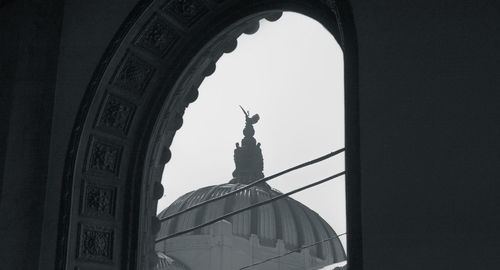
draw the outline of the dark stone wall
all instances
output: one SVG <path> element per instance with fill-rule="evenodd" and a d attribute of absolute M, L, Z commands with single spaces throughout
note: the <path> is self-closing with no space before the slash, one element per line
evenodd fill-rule
<path fill-rule="evenodd" d="M 54 269 L 62 171 L 71 130 L 84 93 L 100 58 L 115 33 L 137 1 L 72 1 L 54 0 L 48 1 L 22 0 L 18 1 L 1 1 L 0 6 L 0 130 L 0 238 L 0 264 L 2 269 Z"/>
<path fill-rule="evenodd" d="M 106 49 L 119 28 L 138 1 L 134 0 L 109 0 L 105 1 L 97 0 L 84 1 L 76 0 L 65 0 L 64 14 L 58 63 L 57 82 L 55 90 L 54 109 L 50 146 L 49 165 L 49 181 L 47 185 L 47 193 L 53 196 L 47 196 L 45 207 L 40 265 L 42 269 L 54 269 L 59 212 L 60 194 L 64 166 L 71 134 L 74 126 L 76 115 L 80 107 L 84 93 L 87 89 L 92 76 Z"/>
<path fill-rule="evenodd" d="M 2 124 L 0 130 L 0 183 L 1 187 L 0 210 L 0 237 L 1 241 L 0 264 L 2 269 L 36 269 L 41 236 L 45 187 L 47 180 L 50 132 L 56 73 L 62 5 L 62 1 L 21 1 L 3 1 L 0 11 L 0 79 L 1 97 L 0 120 Z"/>
<path fill-rule="evenodd" d="M 358 34 L 359 50 L 359 74 L 362 202 L 364 270 L 391 269 L 497 269 L 500 262 L 500 236 L 497 232 L 500 224 L 500 200 L 498 194 L 500 187 L 500 124 L 500 92 L 498 88 L 500 84 L 500 29 L 499 25 L 500 3 L 495 1 L 446 1 L 442 0 L 412 1 L 389 0 L 381 1 L 351 1 Z"/>

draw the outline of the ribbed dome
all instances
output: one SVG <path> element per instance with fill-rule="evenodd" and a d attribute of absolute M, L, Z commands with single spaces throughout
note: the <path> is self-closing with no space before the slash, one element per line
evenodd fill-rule
<path fill-rule="evenodd" d="M 227 221 L 232 224 L 232 234 L 249 239 L 253 234 L 258 237 L 261 246 L 276 247 L 278 240 L 282 240 L 286 249 L 291 251 L 303 246 L 308 245 L 336 236 L 335 231 L 315 212 L 292 198 L 286 197 L 261 206 L 255 207 L 228 218 Z M 179 198 L 157 216 L 161 219 L 213 198 L 219 197 L 230 192 L 243 187 L 254 181 L 263 177 L 263 158 L 260 144 L 253 136 L 255 132 L 253 126 L 261 119 L 257 113 L 251 117 L 249 112 L 242 108 L 246 121 L 243 133 L 244 137 L 241 141 L 241 146 L 238 142 L 234 151 L 234 159 L 236 167 L 233 173 L 233 179 L 227 184 L 209 186 L 187 193 Z M 158 238 L 162 238 L 180 231 L 186 230 L 220 217 L 225 214 L 244 208 L 280 195 L 279 191 L 273 189 L 266 183 L 262 183 L 227 197 L 194 209 L 171 219 L 162 222 Z M 333 263 L 346 260 L 345 253 L 339 238 L 309 247 L 310 254 L 314 257 Z M 188 234 L 193 235 L 205 235 L 210 234 L 212 224 L 199 229 Z"/>
<path fill-rule="evenodd" d="M 262 246 L 275 246 L 278 239 L 283 240 L 286 249 L 292 250 L 336 235 L 335 231 L 318 214 L 294 199 L 284 198 L 262 206 L 251 209 L 228 218 L 228 222 L 232 223 L 233 234 L 247 238 L 252 234 L 257 235 Z M 218 217 L 222 215 L 282 194 L 278 191 L 265 187 L 253 187 L 220 200 L 195 209 L 169 220 L 162 222 L 159 238 L 193 227 Z M 183 195 L 158 215 L 160 219 L 212 198 L 218 197 L 244 186 L 243 184 L 225 184 L 205 187 Z M 311 256 L 335 262 L 343 261 L 346 259 L 344 250 L 339 239 L 335 239 L 309 248 Z M 210 234 L 210 225 L 190 233 L 196 235 Z"/>

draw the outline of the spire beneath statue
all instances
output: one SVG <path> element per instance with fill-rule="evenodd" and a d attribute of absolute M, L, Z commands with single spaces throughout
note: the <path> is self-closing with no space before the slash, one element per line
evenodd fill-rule
<path fill-rule="evenodd" d="M 257 123 L 260 119 L 259 115 L 256 114 L 251 117 L 249 111 L 246 111 L 240 106 L 245 116 L 245 125 L 243 132 L 244 137 L 241 141 L 241 145 L 236 142 L 236 148 L 234 151 L 234 159 L 236 168 L 233 173 L 233 178 L 230 183 L 248 184 L 254 181 L 264 177 L 263 170 L 263 158 L 260 143 L 257 143 L 254 137 L 255 131 L 253 125 Z M 267 184 L 264 183 L 260 186 L 264 186 L 270 188 Z"/>

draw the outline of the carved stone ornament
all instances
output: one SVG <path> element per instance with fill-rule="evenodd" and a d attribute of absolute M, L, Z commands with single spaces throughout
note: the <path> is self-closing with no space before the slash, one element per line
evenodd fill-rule
<path fill-rule="evenodd" d="M 114 130 L 126 136 L 133 115 L 135 111 L 135 105 L 132 104 L 111 95 L 109 95 L 103 108 L 99 118 L 97 126 L 101 128 Z"/>
<path fill-rule="evenodd" d="M 114 79 L 114 85 L 124 89 L 138 95 L 142 95 L 144 89 L 151 77 L 154 71 L 154 67 L 134 55 L 129 53 L 125 58 L 118 73 Z"/>
<path fill-rule="evenodd" d="M 98 217 L 113 217 L 115 212 L 116 198 L 116 188 L 111 186 L 105 186 L 94 183 L 85 182 L 84 195 L 82 205 L 82 214 L 87 216 Z"/>
<path fill-rule="evenodd" d="M 139 37 L 136 42 L 136 45 L 145 49 L 151 52 L 156 55 L 162 56 L 165 55 L 168 50 L 177 40 L 179 36 L 166 22 L 156 17 L 146 26 L 146 28 Z"/>
<path fill-rule="evenodd" d="M 98 171 L 112 174 L 117 175 L 118 173 L 119 162 L 121 157 L 122 148 L 118 146 L 100 141 L 99 139 L 93 138 L 90 148 L 90 156 L 88 162 L 88 170 Z"/>
<path fill-rule="evenodd" d="M 78 258 L 84 260 L 102 262 L 112 262 L 113 256 L 113 249 L 114 233 L 112 229 L 102 227 L 87 225 L 81 225 L 80 228 L 79 242 Z"/>
<path fill-rule="evenodd" d="M 172 15 L 181 22 L 189 26 L 190 26 L 198 20 L 202 16 L 209 10 L 204 3 L 200 0 L 173 0 L 166 6 L 165 11 Z"/>

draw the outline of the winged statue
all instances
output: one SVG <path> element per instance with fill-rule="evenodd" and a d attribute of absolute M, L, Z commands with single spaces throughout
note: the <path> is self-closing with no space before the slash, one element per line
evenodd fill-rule
<path fill-rule="evenodd" d="M 245 115 L 246 117 L 246 123 L 250 124 L 251 125 L 255 124 L 259 121 L 260 117 L 258 114 L 256 114 L 251 117 L 249 117 L 250 113 L 249 111 L 245 111 L 245 110 L 240 104 L 240 107 Z"/>

